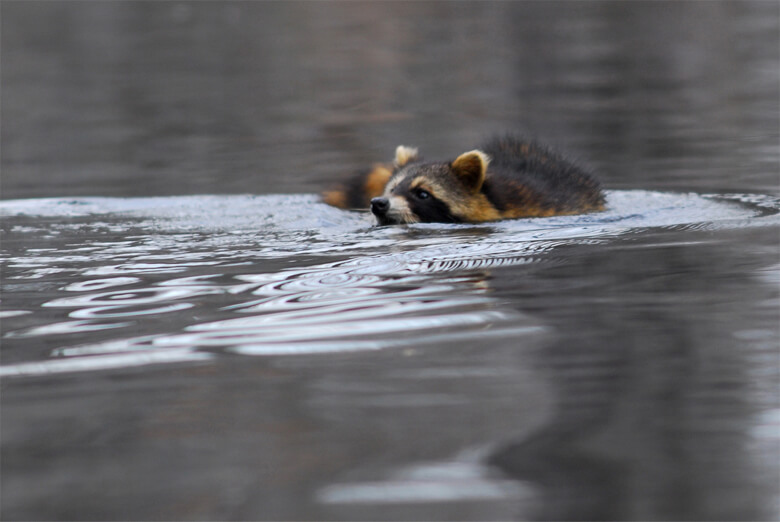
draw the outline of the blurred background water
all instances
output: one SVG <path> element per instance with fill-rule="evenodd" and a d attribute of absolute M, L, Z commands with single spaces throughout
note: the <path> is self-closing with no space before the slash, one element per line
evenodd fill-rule
<path fill-rule="evenodd" d="M 780 516 L 780 354 L 780 202 L 780 4 L 770 2 L 4 2 L 0 6 L 2 332 L 0 354 L 0 514 L 3 519 L 173 519 L 504 520 L 508 519 L 775 520 Z M 512 130 L 536 137 L 594 169 L 609 190 L 607 213 L 470 226 L 374 227 L 369 216 L 325 207 L 312 195 L 347 173 L 390 158 L 398 143 L 419 146 L 425 158 L 452 158 L 493 133 Z"/>

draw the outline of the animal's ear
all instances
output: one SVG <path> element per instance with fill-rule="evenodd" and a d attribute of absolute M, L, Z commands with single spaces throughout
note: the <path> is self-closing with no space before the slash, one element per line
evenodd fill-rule
<path fill-rule="evenodd" d="M 396 148 L 395 155 L 395 163 L 394 163 L 397 168 L 401 168 L 410 162 L 418 160 L 418 149 L 416 148 L 400 145 Z"/>
<path fill-rule="evenodd" d="M 479 150 L 472 150 L 457 157 L 451 164 L 451 168 L 453 173 L 463 184 L 467 189 L 476 192 L 480 190 L 485 177 L 490 158 L 487 154 Z"/>

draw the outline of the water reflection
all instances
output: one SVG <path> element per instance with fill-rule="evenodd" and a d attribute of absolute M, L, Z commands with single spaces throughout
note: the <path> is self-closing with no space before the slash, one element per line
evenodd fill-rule
<path fill-rule="evenodd" d="M 721 189 L 768 191 L 776 189 L 777 137 L 777 6 L 770 2 L 718 3 L 702 6 L 692 2 L 622 6 L 608 2 L 530 4 L 521 3 L 410 4 L 401 8 L 391 3 L 319 6 L 314 2 L 290 6 L 260 3 L 127 5 L 14 5 L 7 8 L 6 81 L 7 104 L 4 131 L 4 197 L 99 194 L 122 195 L 269 192 L 311 192 L 328 180 L 390 155 L 399 140 L 410 140 L 435 156 L 446 156 L 494 131 L 520 128 L 557 141 L 588 160 L 613 188 Z M 23 128 L 39 129 L 36 146 L 29 146 Z"/>
<path fill-rule="evenodd" d="M 20 317 L 28 327 L 14 328 L 13 316 L 7 317 L 4 336 L 7 341 L 112 330 L 112 337 L 84 337 L 82 343 L 64 343 L 52 353 L 58 357 L 139 353 L 145 361 L 154 350 L 226 350 L 247 355 L 293 354 L 376 349 L 415 344 L 448 342 L 457 339 L 523 336 L 540 332 L 542 327 L 493 298 L 488 269 L 523 264 L 556 263 L 550 252 L 565 246 L 594 244 L 647 227 L 703 228 L 755 225 L 776 220 L 777 204 L 773 198 L 753 196 L 707 197 L 641 192 L 612 192 L 607 213 L 536 220 L 517 220 L 478 226 L 427 225 L 377 228 L 369 226 L 368 216 L 330 209 L 307 196 L 213 197 L 9 201 L 0 206 L 9 223 L 11 237 L 48 236 L 51 229 L 60 233 L 59 245 L 7 254 L 7 282 L 41 279 L 68 272 L 72 281 L 59 289 L 66 295 L 43 300 L 38 311 Z M 250 272 L 259 259 L 278 259 L 282 266 L 290 256 L 343 255 L 352 252 L 352 256 L 338 261 L 263 272 Z M 48 228 L 32 231 L 19 223 L 27 213 L 51 216 Z M 3 366 L 3 375 L 17 375 L 45 371 L 46 365 Z M 131 225 L 138 233 L 125 241 L 112 240 L 113 229 Z M 116 329 L 133 330 L 137 335 L 118 339 Z M 55 321 L 40 320 L 51 310 L 58 310 Z M 61 361 L 50 366 L 54 372 L 68 370 Z M 86 234 L 88 243 L 74 242 L 74 234 Z M 211 219 L 192 222 L 195 215 L 211 214 Z M 13 306 L 14 292 L 9 292 L 4 306 Z M 297 204 L 303 202 L 311 208 L 303 212 Z"/>
<path fill-rule="evenodd" d="M 732 263 L 722 256 L 730 247 L 712 239 L 695 244 L 659 245 L 657 236 L 637 238 L 638 245 L 621 245 L 605 251 L 592 251 L 581 263 L 596 281 L 610 281 L 611 299 L 594 298 L 598 290 L 589 284 L 573 287 L 560 283 L 557 276 L 564 268 L 552 267 L 534 279 L 549 295 L 535 301 L 550 327 L 562 334 L 539 355 L 540 368 L 556 386 L 556 407 L 549 423 L 532 435 L 502 444 L 491 456 L 489 461 L 515 478 L 537 484 L 542 500 L 529 518 L 544 520 L 703 519 L 736 520 L 771 520 L 777 483 L 767 469 L 776 467 L 778 455 L 776 449 L 764 454 L 769 466 L 757 459 L 751 433 L 744 428 L 763 421 L 755 415 L 777 400 L 760 392 L 755 371 L 776 371 L 776 364 L 766 365 L 760 340 L 779 333 L 762 333 L 751 343 L 734 343 L 733 324 L 760 324 L 776 298 L 777 288 L 753 283 L 745 273 L 723 266 Z M 652 244 L 665 252 L 648 273 L 643 246 Z M 717 263 L 731 278 L 701 272 L 702 263 Z M 753 292 L 720 299 L 727 287 L 751 288 Z M 574 332 L 565 328 L 575 320 L 590 327 Z M 572 304 L 566 312 L 559 309 L 560 298 Z M 619 260 L 621 271 L 614 271 Z"/>
<path fill-rule="evenodd" d="M 774 352 L 775 332 L 750 318 L 776 309 L 769 295 L 753 303 L 718 303 L 728 266 L 702 273 L 701 263 L 741 263 L 719 237 L 729 233 L 747 237 L 780 223 L 778 198 L 752 195 L 708 196 L 613 190 L 606 213 L 471 226 L 435 225 L 375 228 L 365 215 L 335 211 L 305 196 L 55 200 L 2 202 L 4 241 L 3 350 L 1 373 L 8 383 L 34 383 L 43 376 L 109 378 L 149 366 L 185 372 L 187 386 L 163 401 L 156 421 L 164 431 L 141 431 L 130 437 L 140 445 L 168 440 L 170 430 L 201 434 L 202 424 L 231 439 L 258 441 L 252 476 L 270 462 L 298 462 L 287 480 L 308 485 L 302 493 L 263 479 L 242 509 L 245 514 L 265 513 L 274 498 L 327 518 L 365 519 L 381 505 L 390 518 L 459 518 L 467 505 L 473 518 L 596 519 L 655 518 L 702 514 L 765 517 L 771 468 L 754 463 L 748 440 L 761 444 L 761 455 L 774 455 L 766 430 L 774 418 L 752 404 L 750 382 L 768 383 L 774 376 L 753 377 L 752 356 Z M 307 461 L 287 425 L 269 427 L 253 413 L 221 413 L 225 393 L 274 409 L 284 419 L 297 407 L 296 421 L 326 430 L 315 438 L 335 445 L 337 459 L 323 463 L 314 443 Z M 777 278 L 771 266 L 761 265 L 752 279 L 727 279 L 734 288 L 769 288 Z M 202 386 L 198 372 L 222 375 L 212 397 L 192 402 L 190 386 Z M 736 504 L 727 506 L 691 494 L 703 484 Z M 367 441 L 383 441 L 375 449 L 389 464 L 380 466 L 360 455 Z M 25 434 L 17 455 L 30 455 L 37 439 Z M 745 504 L 747 486 L 756 492 L 756 507 Z M 160 395 L 153 386 L 147 397 L 157 405 Z M 115 229 L 134 230 L 118 242 Z M 367 370 L 359 355 L 376 357 Z M 721 325 L 711 323 L 712 315 L 730 318 Z M 736 320 L 742 326 L 732 335 L 727 326 Z M 311 205 L 305 213 L 291 201 Z M 732 350 L 735 338 L 746 352 Z M 648 251 L 658 258 L 647 266 Z M 776 395 L 765 389 L 765 403 Z"/>

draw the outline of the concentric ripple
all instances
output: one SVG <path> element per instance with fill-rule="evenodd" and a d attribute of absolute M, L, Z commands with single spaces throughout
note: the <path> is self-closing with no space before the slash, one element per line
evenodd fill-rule
<path fill-rule="evenodd" d="M 490 270 L 503 266 L 556 262 L 551 253 L 562 246 L 595 245 L 652 228 L 737 228 L 780 224 L 778 197 L 755 195 L 707 196 L 618 190 L 608 194 L 609 210 L 598 214 L 508 221 L 478 225 L 417 225 L 406 227 L 374 227 L 368 214 L 345 212 L 322 205 L 314 196 L 206 196 L 124 199 L 100 198 L 0 201 L 3 237 L 3 330 L 4 360 L 15 361 L 0 367 L 0 375 L 32 375 L 170 363 L 206 361 L 227 353 L 247 355 L 290 355 L 419 346 L 426 343 L 518 338 L 545 333 L 542 325 L 490 297 Z M 60 343 L 46 360 L 31 360 L 28 347 L 43 335 Z"/>

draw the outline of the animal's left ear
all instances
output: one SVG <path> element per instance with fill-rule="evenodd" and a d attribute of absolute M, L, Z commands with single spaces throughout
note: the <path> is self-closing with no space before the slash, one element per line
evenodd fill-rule
<path fill-rule="evenodd" d="M 474 150 L 460 155 L 451 164 L 451 168 L 453 173 L 463 184 L 467 189 L 473 192 L 479 191 L 484 181 L 488 165 L 490 161 L 490 156 L 479 150 Z"/>
<path fill-rule="evenodd" d="M 397 168 L 402 168 L 407 164 L 418 159 L 418 150 L 417 148 L 400 145 L 396 148 L 395 155 L 395 161 L 394 163 Z"/>

